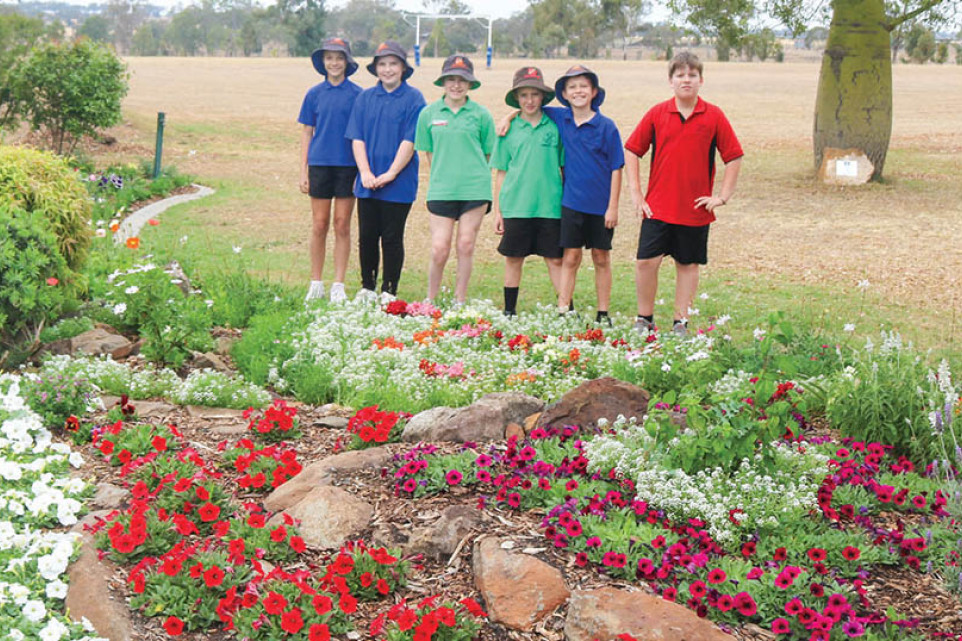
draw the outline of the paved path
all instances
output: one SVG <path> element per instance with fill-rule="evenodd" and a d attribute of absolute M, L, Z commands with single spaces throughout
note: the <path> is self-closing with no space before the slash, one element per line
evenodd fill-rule
<path fill-rule="evenodd" d="M 133 213 L 121 222 L 118 231 L 114 236 L 116 242 L 120 243 L 125 242 L 127 238 L 138 236 L 140 231 L 149 219 L 158 217 L 163 212 L 173 206 L 201 198 L 213 194 L 214 190 L 205 186 L 194 184 L 198 191 L 191 193 L 178 195 L 160 200 L 138 210 Z"/>

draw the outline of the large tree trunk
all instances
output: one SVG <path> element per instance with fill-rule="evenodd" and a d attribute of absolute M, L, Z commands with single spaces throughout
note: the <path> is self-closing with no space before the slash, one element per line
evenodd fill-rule
<path fill-rule="evenodd" d="M 892 116 L 892 71 L 890 57 L 890 40 L 883 0 L 834 0 L 832 20 L 821 67 L 815 111 L 814 134 L 814 153 L 816 171 L 821 166 L 826 148 L 857 149 L 864 153 L 874 165 L 873 179 L 880 178 L 891 136 Z"/>

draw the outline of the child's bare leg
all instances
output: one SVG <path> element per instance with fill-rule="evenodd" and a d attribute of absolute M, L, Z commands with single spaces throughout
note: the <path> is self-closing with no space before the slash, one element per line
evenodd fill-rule
<path fill-rule="evenodd" d="M 525 257 L 505 257 L 505 266 L 504 287 L 519 287 L 522 274 L 522 269 Z"/>
<path fill-rule="evenodd" d="M 454 228 L 455 220 L 432 213 L 429 217 L 429 227 L 431 238 L 431 260 L 429 268 L 428 293 L 428 299 L 433 300 L 437 295 L 440 288 L 444 269 L 449 256 Z"/>
<path fill-rule="evenodd" d="M 676 287 L 674 320 L 687 319 L 697 290 L 699 279 L 699 266 L 697 263 L 687 264 L 681 264 L 676 262 Z"/>
<path fill-rule="evenodd" d="M 545 258 L 545 262 L 547 266 L 550 278 L 556 293 L 556 295 L 560 295 L 562 264 L 562 258 Z"/>
<path fill-rule="evenodd" d="M 636 280 L 637 314 L 641 316 L 652 316 L 654 312 L 654 303 L 658 285 L 658 271 L 664 256 L 636 260 L 636 267 L 635 272 Z"/>
<path fill-rule="evenodd" d="M 592 249 L 591 252 L 592 259 L 595 269 L 595 282 L 597 297 L 597 310 L 606 313 L 609 309 L 612 283 L 612 276 L 610 256 L 610 250 Z"/>
<path fill-rule="evenodd" d="M 469 280 L 473 269 L 473 259 L 477 235 L 487 207 L 483 206 L 463 213 L 458 221 L 457 242 L 457 271 L 455 291 L 455 297 L 457 301 L 462 302 L 466 301 Z"/>
<path fill-rule="evenodd" d="M 576 283 L 577 272 L 581 264 L 583 252 L 581 248 L 565 248 L 562 259 L 562 263 L 558 301 L 558 309 L 561 311 L 568 311 L 571 302 Z"/>
<path fill-rule="evenodd" d="M 329 228 L 332 199 L 311 198 L 312 220 L 312 229 L 310 241 L 311 271 L 311 280 L 316 281 L 321 281 L 326 254 L 326 239 Z"/>
<path fill-rule="evenodd" d="M 354 197 L 336 199 L 334 203 L 334 230 L 335 234 L 334 253 L 335 277 L 334 282 L 343 283 L 345 279 L 348 264 L 351 245 L 351 217 L 355 203 Z"/>

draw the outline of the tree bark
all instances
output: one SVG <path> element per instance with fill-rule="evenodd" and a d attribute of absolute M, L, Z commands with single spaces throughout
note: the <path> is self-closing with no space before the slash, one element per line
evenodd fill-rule
<path fill-rule="evenodd" d="M 889 30 L 883 0 L 834 0 L 832 19 L 821 68 L 816 103 L 813 140 L 816 172 L 821 165 L 826 148 L 857 149 L 863 152 L 874 165 L 873 180 L 881 178 L 892 129 L 892 73 Z"/>

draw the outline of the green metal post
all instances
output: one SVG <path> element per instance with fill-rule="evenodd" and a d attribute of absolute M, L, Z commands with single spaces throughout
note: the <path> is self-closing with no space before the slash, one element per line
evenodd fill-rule
<path fill-rule="evenodd" d="M 157 126 L 153 175 L 155 179 L 160 175 L 161 169 L 161 163 L 163 148 L 163 142 L 165 118 L 165 112 L 158 112 L 157 119 Z"/>

